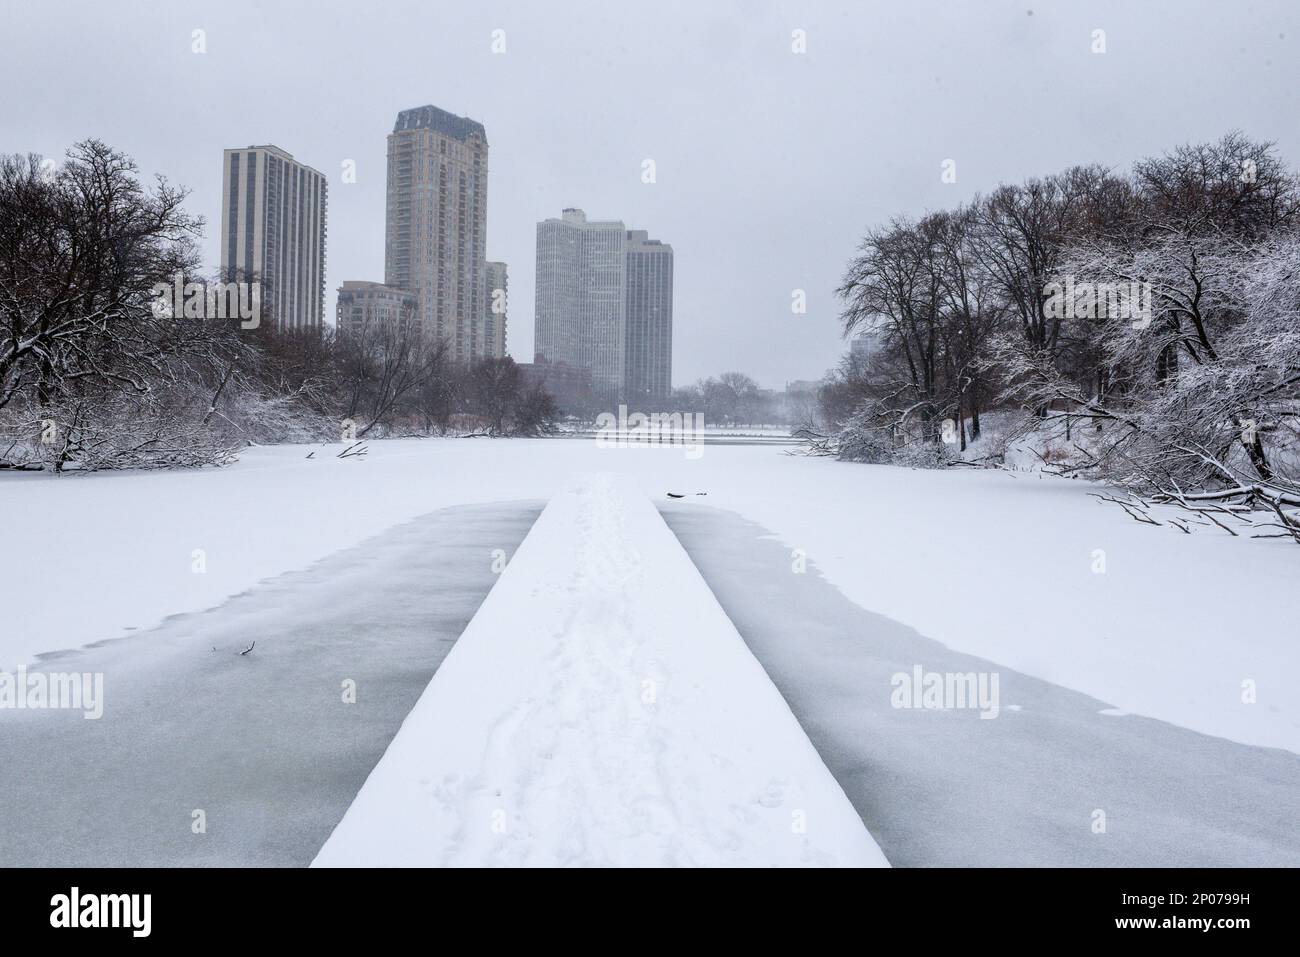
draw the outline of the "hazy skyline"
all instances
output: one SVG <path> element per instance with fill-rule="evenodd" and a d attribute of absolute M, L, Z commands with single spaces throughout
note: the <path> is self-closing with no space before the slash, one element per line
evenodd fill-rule
<path fill-rule="evenodd" d="M 330 183 L 326 321 L 333 322 L 336 288 L 345 280 L 384 280 L 385 142 L 399 110 L 430 104 L 484 123 L 490 146 L 487 257 L 510 266 L 509 350 L 520 362 L 532 359 L 535 223 L 571 206 L 648 231 L 675 249 L 674 386 L 728 370 L 746 371 L 767 387 L 820 376 L 844 352 L 833 291 L 864 230 L 895 215 L 951 206 L 995 185 L 1089 161 L 1120 168 L 1183 142 L 1216 139 L 1231 128 L 1276 143 L 1289 165 L 1300 161 L 1294 90 L 1300 87 L 1300 9 L 1284 3 L 1098 3 L 986 2 L 953 7 L 935 3 L 665 3 L 636 15 L 609 4 L 395 4 L 366 5 L 137 3 L 128 8 L 85 2 L 28 7 L 6 0 L 0 75 L 9 94 L 0 129 L 0 150 L 59 156 L 76 140 L 96 136 L 193 192 L 189 208 L 208 220 L 203 248 L 209 270 L 218 264 L 222 150 L 270 142 L 326 175 Z M 794 289 L 807 290 L 807 314 L 790 311 Z M 807 53 L 790 51 L 794 29 L 806 30 Z M 939 179 L 943 160 L 956 160 L 957 183 Z M 1096 29 L 1106 30 L 1106 54 L 1089 50 Z M 656 163 L 657 183 L 642 183 L 643 160 Z M 206 53 L 191 52 L 195 29 L 205 30 Z M 341 180 L 346 160 L 356 163 L 356 183 Z M 504 31 L 505 53 L 492 52 L 495 30 Z"/>

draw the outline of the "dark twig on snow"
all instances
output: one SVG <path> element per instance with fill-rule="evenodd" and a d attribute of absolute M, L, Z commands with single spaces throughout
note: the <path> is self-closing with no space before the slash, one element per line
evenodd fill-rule
<path fill-rule="evenodd" d="M 1099 493 L 1089 493 L 1098 499 L 1118 505 L 1131 517 L 1142 523 L 1158 526 L 1164 524 L 1146 514 L 1146 505 L 1139 500 L 1125 501 L 1112 496 L 1103 495 Z"/>

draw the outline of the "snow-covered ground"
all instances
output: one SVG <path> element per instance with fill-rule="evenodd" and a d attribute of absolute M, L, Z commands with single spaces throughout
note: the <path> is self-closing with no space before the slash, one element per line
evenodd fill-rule
<path fill-rule="evenodd" d="M 884 857 L 783 700 L 647 497 L 626 480 L 603 474 L 576 480 L 552 499 L 397 734 L 315 862 L 319 866 L 573 865 L 668 866 L 887 866 Z"/>
<path fill-rule="evenodd" d="M 765 446 L 709 445 L 698 459 L 676 449 L 604 448 L 578 440 L 457 440 L 376 441 L 362 460 L 337 460 L 327 447 L 308 460 L 309 446 L 252 449 L 232 469 L 182 473 L 67 476 L 0 475 L 0 506 L 8 548 L 0 550 L 4 609 L 0 668 L 12 668 L 42 653 L 120 636 L 176 613 L 207 608 L 269 576 L 299 568 L 414 516 L 453 504 L 551 498 L 576 472 L 620 472 L 648 495 L 709 493 L 701 502 L 737 512 L 781 536 L 795 561 L 800 550 L 851 600 L 952 647 L 1100 699 L 1116 708 L 1246 743 L 1300 750 L 1300 550 L 1288 542 L 1233 539 L 1211 528 L 1190 534 L 1136 524 L 1116 508 L 1095 501 L 1084 483 L 1001 472 L 916 471 L 802 458 Z M 1254 682 L 1255 702 L 1243 693 L 1243 682 Z"/>

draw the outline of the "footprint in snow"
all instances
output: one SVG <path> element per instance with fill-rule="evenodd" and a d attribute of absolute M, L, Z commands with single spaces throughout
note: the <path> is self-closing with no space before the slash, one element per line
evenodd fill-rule
<path fill-rule="evenodd" d="M 767 787 L 763 793 L 758 799 L 758 803 L 762 806 L 769 808 L 775 808 L 780 806 L 784 803 L 785 791 L 785 786 L 782 782 L 772 781 Z"/>

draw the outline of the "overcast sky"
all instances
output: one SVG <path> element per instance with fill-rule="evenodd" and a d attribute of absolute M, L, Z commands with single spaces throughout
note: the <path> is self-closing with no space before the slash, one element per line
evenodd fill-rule
<path fill-rule="evenodd" d="M 1040 2 L 707 2 L 336 2 L 2 0 L 0 150 L 59 156 L 77 139 L 97 136 L 193 191 L 192 208 L 208 220 L 205 253 L 216 270 L 223 148 L 273 143 L 330 177 L 327 320 L 342 280 L 383 278 L 386 137 L 400 109 L 429 104 L 484 122 L 490 146 L 487 256 L 510 264 L 509 348 L 521 362 L 532 358 L 535 223 L 570 205 L 647 230 L 675 247 L 674 385 L 727 370 L 747 371 L 767 387 L 820 376 L 843 352 L 833 291 L 864 229 L 891 216 L 952 205 L 998 184 L 1088 161 L 1120 167 L 1181 142 L 1214 139 L 1233 127 L 1276 143 L 1287 162 L 1300 166 L 1300 2 L 1259 2 Z M 807 314 L 791 313 L 796 288 L 807 290 Z M 957 183 L 941 183 L 943 160 L 956 160 Z M 206 54 L 191 53 L 193 30 L 206 30 Z M 806 30 L 807 53 L 791 52 L 794 29 Z M 642 183 L 642 161 L 655 160 L 657 183 Z M 342 183 L 343 162 L 356 161 L 357 183 Z M 504 30 L 506 53 L 492 53 L 493 30 Z M 1106 53 L 1090 52 L 1097 29 L 1105 31 Z"/>

